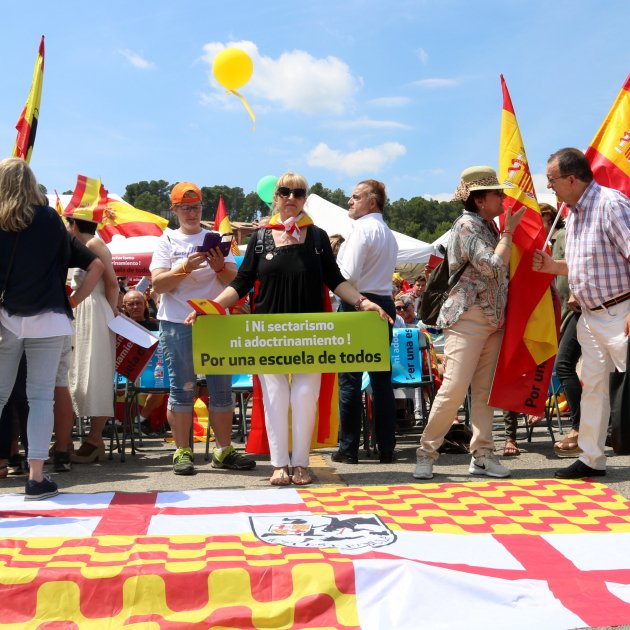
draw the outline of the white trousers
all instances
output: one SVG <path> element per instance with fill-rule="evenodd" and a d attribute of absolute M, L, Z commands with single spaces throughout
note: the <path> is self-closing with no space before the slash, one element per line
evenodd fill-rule
<path fill-rule="evenodd" d="M 265 421 L 270 450 L 271 463 L 273 467 L 296 466 L 307 467 L 309 462 L 309 451 L 314 428 L 321 381 L 321 373 L 298 374 L 271 374 L 259 375 L 262 389 L 265 412 Z M 289 453 L 289 406 L 291 410 L 291 426 L 292 440 L 291 457 Z"/>
<path fill-rule="evenodd" d="M 610 414 L 609 375 L 616 368 L 620 371 L 626 371 L 627 345 L 628 339 L 624 334 L 624 323 L 630 311 L 630 300 L 612 307 L 596 311 L 583 310 L 577 325 L 577 336 L 582 349 L 583 360 L 582 375 L 583 385 L 578 443 L 583 452 L 578 459 L 592 468 L 602 470 L 606 468 L 605 443 Z"/>

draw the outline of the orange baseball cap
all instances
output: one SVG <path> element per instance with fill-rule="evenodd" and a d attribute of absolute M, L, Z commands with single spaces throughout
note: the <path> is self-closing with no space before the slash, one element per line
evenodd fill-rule
<path fill-rule="evenodd" d="M 198 187 L 193 182 L 180 182 L 173 187 L 170 194 L 172 204 L 188 204 L 201 203 L 202 199 L 202 194 Z M 195 195 L 186 195 L 186 193 L 192 193 Z"/>

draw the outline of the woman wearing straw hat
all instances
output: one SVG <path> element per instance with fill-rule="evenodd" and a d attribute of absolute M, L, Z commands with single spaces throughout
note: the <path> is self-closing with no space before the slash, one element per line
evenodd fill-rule
<path fill-rule="evenodd" d="M 438 451 L 470 385 L 472 390 L 472 417 L 473 433 L 470 446 L 472 458 L 469 468 L 470 474 L 507 478 L 511 472 L 495 458 L 492 433 L 493 411 L 487 402 L 502 340 L 505 310 L 507 299 L 508 273 L 513 231 L 518 226 L 524 212 L 524 208 L 513 214 L 507 209 L 503 232 L 499 232 L 493 220 L 503 213 L 504 188 L 510 187 L 499 183 L 496 172 L 489 166 L 474 166 L 462 171 L 461 181 L 455 192 L 454 200 L 463 202 L 464 210 L 452 229 L 447 252 L 451 277 L 464 267 L 463 272 L 441 308 L 437 323 L 445 332 L 445 344 L 446 368 L 442 385 L 434 401 L 427 425 L 421 437 L 414 477 L 418 479 L 432 479 L 433 466 L 438 457 Z"/>

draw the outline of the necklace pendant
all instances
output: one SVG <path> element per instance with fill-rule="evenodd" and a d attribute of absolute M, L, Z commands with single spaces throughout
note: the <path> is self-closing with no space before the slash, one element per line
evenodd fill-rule
<path fill-rule="evenodd" d="M 275 255 L 271 252 L 270 252 L 266 254 L 265 257 L 266 260 L 272 260 L 274 256 Z"/>

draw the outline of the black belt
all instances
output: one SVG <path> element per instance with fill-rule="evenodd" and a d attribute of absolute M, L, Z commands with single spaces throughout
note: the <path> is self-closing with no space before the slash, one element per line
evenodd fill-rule
<path fill-rule="evenodd" d="M 608 308 L 617 304 L 621 303 L 630 299 L 630 292 L 626 292 L 626 293 L 605 302 L 601 305 L 597 307 L 590 309 L 592 311 L 602 310 L 604 308 Z"/>

